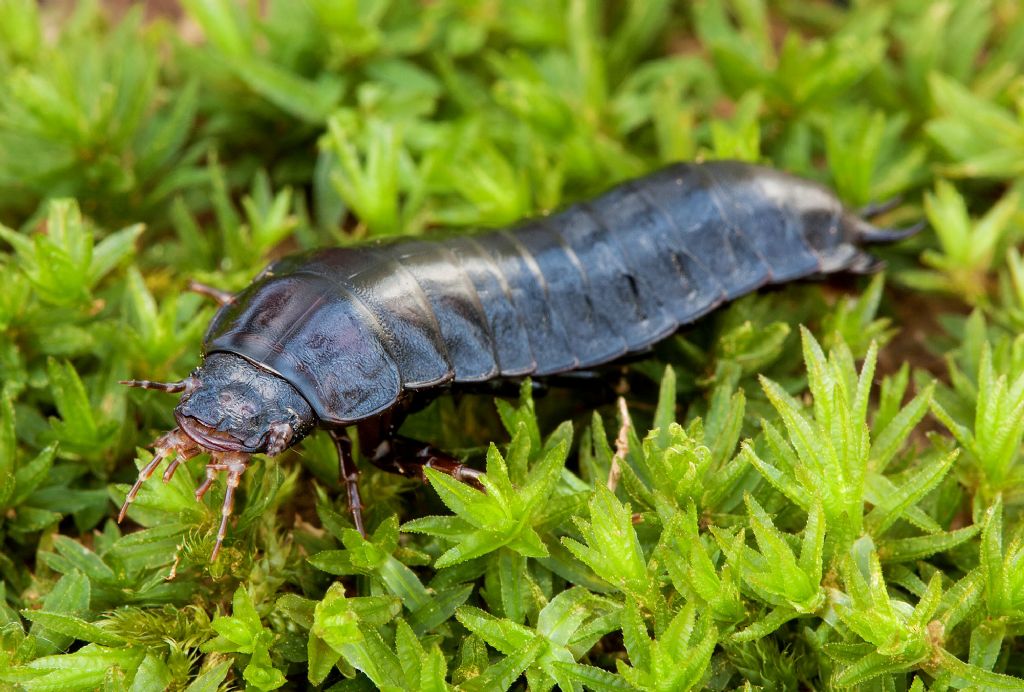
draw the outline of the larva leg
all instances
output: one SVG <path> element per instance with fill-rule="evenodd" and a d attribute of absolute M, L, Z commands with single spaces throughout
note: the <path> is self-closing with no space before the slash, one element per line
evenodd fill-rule
<path fill-rule="evenodd" d="M 397 431 L 406 414 L 415 402 L 406 402 L 405 406 L 399 406 L 384 414 L 365 421 L 358 426 L 360 447 L 364 457 L 383 470 L 405 476 L 425 479 L 424 469 L 432 468 L 476 487 L 480 487 L 477 480 L 482 473 L 461 463 L 458 459 L 428 444 L 398 435 Z"/>
<path fill-rule="evenodd" d="M 170 456 L 174 456 L 163 476 L 165 483 L 169 480 L 180 463 L 200 453 L 201 449 L 196 443 L 179 429 L 175 428 L 154 442 L 155 451 L 153 459 L 140 471 L 135 483 L 126 496 L 118 517 L 118 524 L 123 520 L 129 507 L 136 497 L 143 484 L 150 478 L 162 461 Z"/>
<path fill-rule="evenodd" d="M 212 485 L 219 473 L 227 471 L 228 475 L 221 512 L 221 519 L 214 548 L 211 555 L 211 562 L 217 559 L 227 532 L 227 528 L 233 509 L 235 492 L 240 483 L 241 477 L 247 467 L 250 455 L 236 452 L 214 453 L 213 460 L 206 466 L 206 479 L 196 490 L 195 495 L 197 500 L 201 500 Z"/>
<path fill-rule="evenodd" d="M 210 298 L 217 302 L 221 306 L 232 303 L 235 300 L 233 294 L 199 282 L 194 280 L 190 280 L 187 285 L 187 290 Z"/>
<path fill-rule="evenodd" d="M 227 466 L 219 463 L 211 462 L 206 465 L 206 476 L 203 482 L 199 485 L 195 491 L 195 499 L 201 501 L 215 481 L 218 474 L 222 471 L 227 470 Z"/>
<path fill-rule="evenodd" d="M 384 440 L 379 443 L 370 458 L 371 462 L 380 469 L 408 477 L 416 477 L 426 481 L 425 469 L 430 468 L 450 476 L 460 481 L 476 487 L 480 487 L 478 480 L 482 472 L 463 464 L 456 458 L 426 443 L 400 436 L 396 436 L 388 440 Z"/>
<path fill-rule="evenodd" d="M 329 431 L 338 453 L 340 479 L 345 483 L 348 507 L 355 526 L 361 535 L 367 537 L 362 515 L 363 506 L 361 500 L 358 484 L 359 478 L 359 472 L 352 455 L 352 443 L 347 434 L 343 431 Z"/>
<path fill-rule="evenodd" d="M 144 482 L 149 479 L 159 465 L 164 459 L 164 453 L 161 449 L 153 457 L 150 463 L 145 466 L 139 473 L 136 481 L 128 493 L 118 515 L 118 523 L 122 522 L 130 505 L 135 499 Z"/>
<path fill-rule="evenodd" d="M 222 517 L 218 532 L 214 549 L 211 555 L 211 562 L 216 560 L 226 535 L 228 522 L 233 512 L 234 496 L 235 491 L 240 482 L 241 476 L 247 467 L 244 462 L 230 465 L 222 508 Z"/>

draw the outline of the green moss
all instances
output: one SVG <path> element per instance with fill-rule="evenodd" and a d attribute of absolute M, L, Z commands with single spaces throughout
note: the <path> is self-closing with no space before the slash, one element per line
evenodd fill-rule
<path fill-rule="evenodd" d="M 31 690 L 327 687 L 334 689 L 690 689 L 863 687 L 867 689 L 1024 688 L 1024 576 L 1019 568 L 1024 504 L 1024 265 L 1016 248 L 1024 235 L 1022 208 L 1024 16 L 1016 0 L 869 3 L 630 0 L 548 0 L 184 1 L 183 16 L 108 18 L 93 1 L 60 15 L 29 0 L 0 1 L 0 686 Z M 351 528 L 329 441 L 320 436 L 247 472 L 229 540 L 216 564 L 207 562 L 219 518 L 219 497 L 194 502 L 204 458 L 143 489 L 121 528 L 115 510 L 154 436 L 172 426 L 170 398 L 117 386 L 125 378 L 176 379 L 194 367 L 212 307 L 183 289 L 188 278 L 238 290 L 271 258 L 292 250 L 385 235 L 504 224 L 555 208 L 672 160 L 724 157 L 769 163 L 828 184 L 852 207 L 902 197 L 883 220 L 897 226 L 927 218 L 930 230 L 884 252 L 889 272 L 842 293 L 816 283 L 743 298 L 682 332 L 631 368 L 627 426 L 620 407 L 581 411 L 572 392 L 554 392 L 534 404 L 528 383 L 515 404 L 486 397 L 442 398 L 407 425 L 486 470 L 486 496 L 436 475 L 427 487 L 367 468 L 362 480 L 370 538 Z"/>

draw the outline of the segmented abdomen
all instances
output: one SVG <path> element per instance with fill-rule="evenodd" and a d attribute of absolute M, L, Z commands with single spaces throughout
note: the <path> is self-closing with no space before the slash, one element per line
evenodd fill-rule
<path fill-rule="evenodd" d="M 531 220 L 515 228 L 448 240 L 444 244 L 458 256 L 460 267 L 474 285 L 495 337 L 497 364 L 502 375 L 532 374 L 541 375 L 597 365 L 647 347 L 727 301 L 770 282 L 805 276 L 820 270 L 820 259 L 807 243 L 799 215 L 786 208 L 785 196 L 774 195 L 764 176 L 779 176 L 774 171 L 728 162 L 699 165 L 677 164 L 640 180 L 627 182 L 589 203 L 577 204 L 553 216 Z M 469 379 L 457 370 L 456 379 Z"/>
<path fill-rule="evenodd" d="M 543 375 L 601 364 L 650 345 L 724 302 L 772 281 L 784 281 L 822 270 L 822 256 L 810 245 L 807 214 L 787 207 L 794 194 L 794 178 L 763 168 L 728 162 L 677 164 L 638 181 L 623 184 L 595 200 L 513 228 L 437 240 L 410 239 L 317 251 L 278 261 L 216 316 L 207 338 L 206 351 L 233 351 L 284 376 L 305 395 L 323 420 L 348 424 L 393 405 L 403 391 L 432 387 L 449 381 L 474 382 L 502 376 Z M 837 201 L 815 185 L 800 181 L 800 194 L 821 195 L 819 233 L 828 233 L 842 211 Z"/>

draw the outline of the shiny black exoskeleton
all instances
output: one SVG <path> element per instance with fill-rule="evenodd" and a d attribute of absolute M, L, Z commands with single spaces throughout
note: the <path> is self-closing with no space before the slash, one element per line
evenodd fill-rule
<path fill-rule="evenodd" d="M 647 177 L 621 184 L 597 199 L 511 228 L 437 239 L 410 238 L 302 253 L 273 263 L 234 297 L 203 288 L 223 302 L 205 337 L 205 361 L 186 381 L 162 385 L 143 381 L 132 384 L 184 393 L 175 413 L 180 427 L 158 441 L 159 456 L 141 472 L 121 515 L 161 458 L 176 451 L 178 460 L 206 450 L 214 452 L 203 493 L 218 471 L 228 471 L 229 490 L 236 486 L 251 452 L 281 452 L 317 426 L 327 428 L 336 440 L 355 524 L 362 531 L 356 469 L 344 427 L 357 424 L 362 451 L 380 466 L 410 475 L 432 466 L 469 481 L 476 473 L 436 449 L 397 436 L 397 429 L 411 404 L 447 385 L 526 376 L 542 376 L 598 366 L 646 348 L 723 303 L 765 285 L 834 272 L 869 272 L 878 264 L 861 245 L 896 240 L 914 232 L 879 229 L 850 212 L 823 186 L 767 168 L 735 162 L 672 165 Z M 231 500 L 226 499 L 217 549 L 226 529 Z"/>

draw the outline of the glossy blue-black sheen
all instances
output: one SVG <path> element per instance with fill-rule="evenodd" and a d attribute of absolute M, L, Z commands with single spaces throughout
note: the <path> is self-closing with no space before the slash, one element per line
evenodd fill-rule
<path fill-rule="evenodd" d="M 407 238 L 300 254 L 273 263 L 215 317 L 206 338 L 205 353 L 232 352 L 286 379 L 305 397 L 323 423 L 354 423 L 391 408 L 405 392 L 456 382 L 477 382 L 500 377 L 537 376 L 596 366 L 646 348 L 723 303 L 762 286 L 828 272 L 871 269 L 873 261 L 857 247 L 875 229 L 846 210 L 830 192 L 819 185 L 771 169 L 735 162 L 673 165 L 644 178 L 622 184 L 594 200 L 512 228 L 441 239 Z"/>

